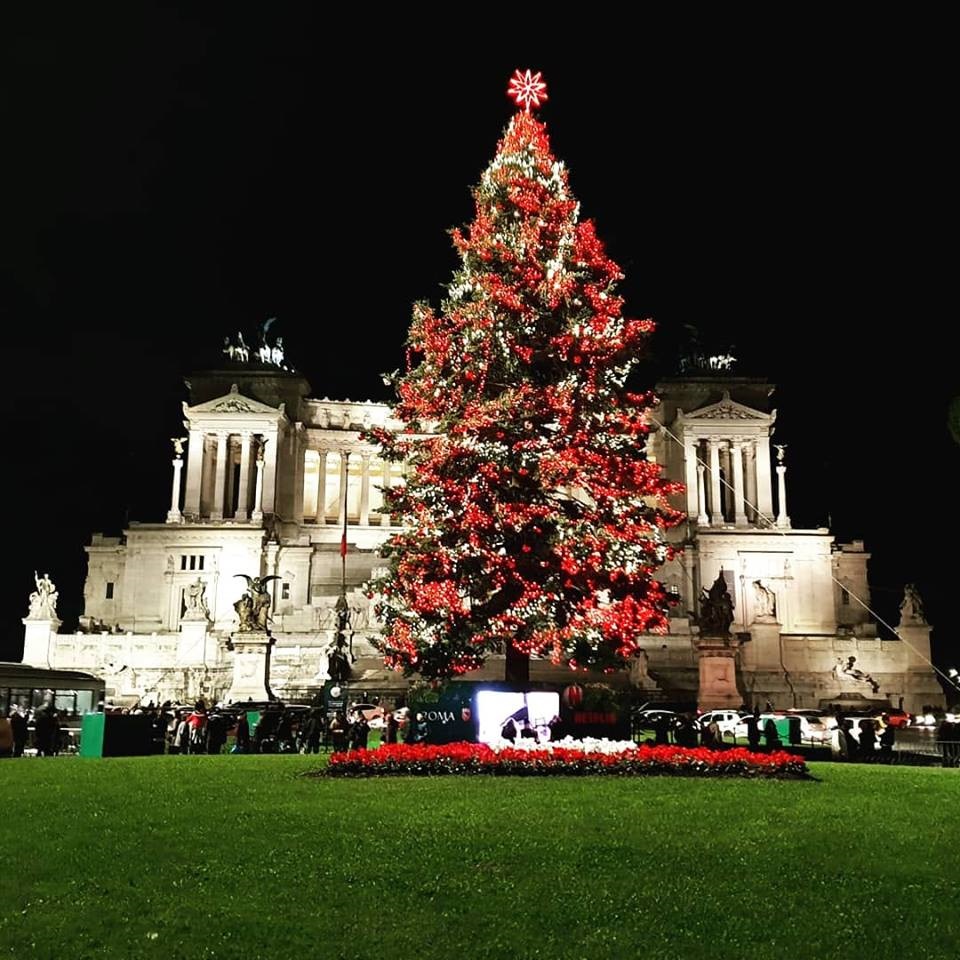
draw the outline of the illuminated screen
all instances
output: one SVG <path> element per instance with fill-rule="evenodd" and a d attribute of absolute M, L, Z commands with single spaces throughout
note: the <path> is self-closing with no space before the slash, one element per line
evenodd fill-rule
<path fill-rule="evenodd" d="M 525 694 L 507 691 L 481 690 L 476 695 L 476 706 L 478 717 L 478 742 L 491 744 L 503 741 L 505 733 L 514 732 L 514 738 L 520 738 L 525 727 L 533 731 L 538 741 L 545 742 L 550 739 L 550 720 L 559 715 L 560 703 L 558 693 L 549 691 L 533 691 Z M 510 720 L 514 724 L 511 732 Z"/>

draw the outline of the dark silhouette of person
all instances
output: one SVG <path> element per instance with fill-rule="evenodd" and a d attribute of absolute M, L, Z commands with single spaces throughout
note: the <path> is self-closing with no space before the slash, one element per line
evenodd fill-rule
<path fill-rule="evenodd" d="M 662 714 L 654 721 L 655 741 L 655 745 L 669 745 L 669 729 L 670 725 L 669 716 Z"/>
<path fill-rule="evenodd" d="M 346 718 L 343 712 L 338 712 L 331 720 L 328 728 L 328 732 L 330 736 L 333 752 L 344 752 L 347 742 L 347 727 Z"/>
<path fill-rule="evenodd" d="M 859 742 L 860 754 L 865 761 L 869 762 L 875 759 L 876 741 L 875 721 L 872 719 L 862 719 L 859 724 L 860 731 L 859 738 Z"/>
<path fill-rule="evenodd" d="M 779 749 L 782 745 L 774 718 L 768 718 L 765 722 L 763 732 L 765 743 L 767 749 Z"/>
<path fill-rule="evenodd" d="M 13 757 L 22 757 L 23 755 L 28 735 L 28 725 L 26 717 L 16 708 L 12 708 L 10 712 L 9 720 L 11 728 L 13 744 Z"/>
<path fill-rule="evenodd" d="M 518 735 L 518 731 L 516 723 L 513 717 L 509 717 L 501 729 L 501 736 L 512 743 L 516 741 Z"/>
<path fill-rule="evenodd" d="M 748 715 L 744 721 L 747 732 L 748 748 L 752 751 L 759 750 L 761 738 L 760 717 L 759 707 L 755 707 L 753 713 Z"/>
<path fill-rule="evenodd" d="M 844 718 L 841 722 L 842 735 L 844 739 L 847 760 L 855 760 L 859 751 L 859 746 L 856 739 L 852 734 L 851 730 L 852 726 L 852 721 Z"/>
<path fill-rule="evenodd" d="M 227 738 L 227 727 L 226 722 L 223 716 L 217 713 L 209 714 L 206 730 L 206 739 L 207 737 L 206 749 L 209 754 L 219 754 L 226 742 Z"/>
<path fill-rule="evenodd" d="M 426 743 L 429 735 L 429 728 L 425 717 L 423 713 L 417 713 L 415 720 L 411 725 L 411 728 L 408 741 L 414 744 Z"/>
<path fill-rule="evenodd" d="M 35 738 L 38 756 L 48 757 L 54 755 L 54 739 L 58 732 L 55 728 L 53 712 L 45 708 L 36 712 L 34 720 L 35 728 Z"/>
<path fill-rule="evenodd" d="M 250 731 L 246 710 L 241 710 L 237 723 L 235 744 L 238 752 L 248 753 L 250 749 Z"/>
<path fill-rule="evenodd" d="M 369 724 L 362 712 L 357 711 L 354 721 L 350 727 L 350 743 L 351 749 L 358 750 L 366 750 L 369 732 Z"/>
<path fill-rule="evenodd" d="M 533 739 L 535 743 L 540 742 L 535 729 L 530 725 L 529 721 L 524 721 L 523 725 L 520 731 L 520 737 L 523 739 Z"/>
<path fill-rule="evenodd" d="M 677 745 L 690 748 L 695 748 L 698 744 L 698 731 L 693 717 L 689 714 L 684 714 L 679 721 L 678 726 L 675 732 L 675 741 Z"/>
<path fill-rule="evenodd" d="M 388 744 L 396 744 L 398 741 L 399 723 L 393 711 L 391 711 L 387 714 L 385 729 L 386 737 L 385 742 Z"/>
<path fill-rule="evenodd" d="M 322 711 L 318 708 L 314 708 L 310 712 L 304 727 L 304 741 L 305 743 L 304 752 L 316 754 L 319 753 L 321 737 L 323 732 L 323 718 Z"/>
<path fill-rule="evenodd" d="M 881 734 L 879 739 L 880 751 L 880 760 L 889 764 L 892 760 L 892 753 L 895 742 L 896 734 L 896 730 L 894 726 L 888 723 Z"/>

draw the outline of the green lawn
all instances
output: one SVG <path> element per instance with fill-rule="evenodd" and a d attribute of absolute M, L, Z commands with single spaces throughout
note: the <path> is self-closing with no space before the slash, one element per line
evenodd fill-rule
<path fill-rule="evenodd" d="M 951 769 L 814 766 L 819 782 L 662 779 L 542 779 L 476 778 L 332 780 L 297 777 L 318 762 L 302 755 L 0 761 L 0 957 L 233 958 L 376 958 L 386 960 L 498 958 L 714 958 L 800 960 L 807 957 L 933 960 L 957 956 L 960 933 L 956 894 L 960 873 L 960 775 Z"/>

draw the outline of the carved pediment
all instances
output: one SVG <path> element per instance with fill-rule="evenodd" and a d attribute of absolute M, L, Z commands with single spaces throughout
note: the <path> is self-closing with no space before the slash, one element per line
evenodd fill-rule
<path fill-rule="evenodd" d="M 184 413 L 190 415 L 217 413 L 271 414 L 283 413 L 283 405 L 276 408 L 240 394 L 237 384 L 232 384 L 230 392 L 226 395 L 209 400 L 191 407 L 184 403 Z"/>
<path fill-rule="evenodd" d="M 677 417 L 685 421 L 700 420 L 747 421 L 770 422 L 774 419 L 772 415 L 749 407 L 733 400 L 727 390 L 720 401 L 691 412 L 683 412 Z"/>

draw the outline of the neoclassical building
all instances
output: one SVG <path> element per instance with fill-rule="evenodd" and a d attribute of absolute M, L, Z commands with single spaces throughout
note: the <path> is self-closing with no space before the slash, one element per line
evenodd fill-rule
<path fill-rule="evenodd" d="M 383 488 L 402 481 L 403 467 L 378 460 L 377 449 L 361 441 L 361 430 L 372 425 L 395 427 L 386 404 L 311 399 L 308 381 L 277 363 L 247 361 L 192 375 L 183 409 L 184 436 L 173 438 L 171 501 L 164 522 L 132 522 L 119 538 L 95 533 L 89 546 L 81 633 L 59 634 L 59 621 L 28 615 L 24 659 L 28 664 L 101 673 L 115 696 L 159 699 L 220 698 L 232 687 L 236 604 L 248 576 L 273 577 L 271 690 L 283 698 L 308 696 L 322 686 L 335 627 L 334 607 L 341 586 L 341 534 L 345 527 L 347 598 L 351 613 L 355 681 L 362 690 L 403 690 L 404 680 L 383 668 L 367 638 L 375 629 L 369 601 L 360 588 L 379 564 L 377 552 L 397 520 L 379 512 Z M 727 376 L 691 376 L 658 385 L 661 403 L 653 415 L 658 427 L 647 448 L 670 476 L 685 481 L 686 524 L 670 534 L 683 543 L 683 553 L 661 573 L 677 600 L 668 635 L 652 637 L 628 679 L 657 696 L 695 701 L 699 683 L 696 618 L 701 591 L 722 574 L 733 602 L 737 686 L 745 701 L 804 707 L 860 694 L 914 707 L 943 700 L 929 663 L 929 629 L 917 604 L 905 605 L 900 640 L 880 640 L 865 608 L 854 597 L 870 602 L 864 543 L 836 544 L 828 529 L 793 529 L 786 501 L 786 464 L 770 451 L 775 412 L 769 408 L 769 384 Z M 532 665 L 532 679 L 569 682 L 570 672 L 541 661 Z M 494 661 L 479 676 L 495 677 L 503 668 Z"/>

